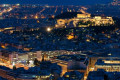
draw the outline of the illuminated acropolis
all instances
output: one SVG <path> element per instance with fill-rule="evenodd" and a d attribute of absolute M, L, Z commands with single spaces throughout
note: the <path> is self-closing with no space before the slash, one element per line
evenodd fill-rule
<path fill-rule="evenodd" d="M 87 13 L 83 13 L 81 14 L 77 14 L 77 17 L 76 17 L 69 19 L 59 19 L 57 20 L 57 24 L 55 26 L 56 28 L 60 28 L 65 27 L 63 28 L 69 27 L 70 23 L 73 22 L 73 27 L 83 27 L 96 26 L 109 26 L 114 24 L 114 22 L 112 17 L 108 17 L 96 16 L 92 17 L 91 14 Z M 82 22 L 80 25 L 79 22 Z"/>

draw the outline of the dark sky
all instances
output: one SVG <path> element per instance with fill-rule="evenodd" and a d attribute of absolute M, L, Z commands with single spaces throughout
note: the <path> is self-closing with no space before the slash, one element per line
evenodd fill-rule
<path fill-rule="evenodd" d="M 100 3 L 104 4 L 108 3 L 114 0 L 0 0 L 0 4 L 5 4 L 3 3 L 11 4 L 15 4 L 13 3 L 17 4 L 15 3 L 26 4 L 42 4 L 55 5 L 87 5 L 98 4 L 102 4 Z"/>

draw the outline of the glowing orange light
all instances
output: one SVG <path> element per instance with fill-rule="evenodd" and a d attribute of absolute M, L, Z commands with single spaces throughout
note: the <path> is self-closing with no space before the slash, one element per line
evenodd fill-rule
<path fill-rule="evenodd" d="M 3 44 L 1 47 L 5 49 L 6 48 Z"/>
<path fill-rule="evenodd" d="M 74 39 L 74 36 L 72 35 L 68 35 L 67 38 L 69 40 Z"/>
<path fill-rule="evenodd" d="M 38 19 L 38 16 L 36 14 L 35 19 Z"/>

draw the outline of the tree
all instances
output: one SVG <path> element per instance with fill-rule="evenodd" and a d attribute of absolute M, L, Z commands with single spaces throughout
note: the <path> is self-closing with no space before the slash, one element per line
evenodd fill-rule
<path fill-rule="evenodd" d="M 42 57 L 42 62 L 45 61 L 44 58 L 44 54 Z"/>
<path fill-rule="evenodd" d="M 29 61 L 28 59 L 27 62 L 28 66 L 30 62 Z"/>
<path fill-rule="evenodd" d="M 16 70 L 17 69 L 15 65 L 13 66 L 13 70 Z"/>
<path fill-rule="evenodd" d="M 39 66 L 39 60 L 38 62 L 37 58 L 35 58 L 34 63 L 34 65 Z"/>

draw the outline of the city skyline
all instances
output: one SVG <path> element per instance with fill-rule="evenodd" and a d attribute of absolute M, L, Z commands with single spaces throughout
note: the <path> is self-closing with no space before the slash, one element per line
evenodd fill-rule
<path fill-rule="evenodd" d="M 120 80 L 120 0 L 84 0 L 86 1 L 80 0 L 24 0 L 26 1 L 20 0 L 2 0 L 0 3 L 0 80 Z"/>

